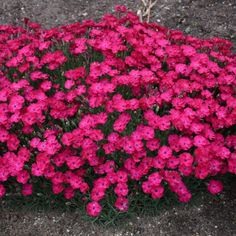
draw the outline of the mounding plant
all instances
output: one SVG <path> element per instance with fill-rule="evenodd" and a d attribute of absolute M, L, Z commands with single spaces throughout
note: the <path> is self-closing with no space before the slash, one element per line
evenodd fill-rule
<path fill-rule="evenodd" d="M 220 178 L 228 173 L 236 174 L 236 56 L 232 50 L 232 43 L 224 39 L 215 38 L 201 39 L 187 35 L 180 31 L 165 28 L 153 23 L 140 22 L 138 17 L 123 6 L 117 6 L 115 15 L 107 14 L 98 22 L 88 20 L 47 30 L 25 18 L 24 27 L 0 24 L 0 197 L 19 188 L 24 196 L 30 196 L 38 182 L 51 186 L 53 194 L 63 196 L 67 199 L 80 198 L 90 216 L 98 216 L 106 205 L 106 198 L 111 199 L 113 210 L 123 212 L 128 211 L 130 205 L 129 196 L 139 194 L 157 200 L 163 197 L 167 191 L 173 192 L 180 202 L 188 202 L 191 198 L 191 193 L 186 184 L 189 179 L 206 183 L 206 188 L 213 194 L 219 194 L 223 188 Z"/>

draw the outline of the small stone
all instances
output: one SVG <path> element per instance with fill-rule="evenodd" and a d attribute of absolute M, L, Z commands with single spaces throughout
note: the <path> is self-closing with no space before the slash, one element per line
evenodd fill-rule
<path fill-rule="evenodd" d="M 189 26 L 185 29 L 186 34 L 187 33 L 190 33 L 191 29 Z"/>

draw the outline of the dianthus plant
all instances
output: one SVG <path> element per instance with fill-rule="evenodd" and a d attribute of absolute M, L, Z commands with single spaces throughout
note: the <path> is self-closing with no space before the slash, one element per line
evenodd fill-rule
<path fill-rule="evenodd" d="M 99 23 L 90 20 L 46 30 L 25 18 L 25 27 L 0 25 L 0 197 L 4 196 L 10 183 L 22 187 L 22 195 L 32 195 L 35 183 L 39 178 L 51 183 L 53 193 L 63 195 L 67 200 L 79 196 L 84 199 L 89 216 L 98 216 L 102 210 L 101 201 L 105 199 L 108 191 L 115 197 L 114 206 L 121 211 L 127 211 L 129 207 L 128 195 L 132 192 L 141 192 L 156 200 L 163 197 L 167 188 L 174 192 L 181 202 L 189 202 L 191 194 L 185 183 L 185 178 L 208 179 L 207 188 L 212 194 L 218 194 L 224 188 L 218 177 L 229 172 L 236 175 L 236 137 L 235 133 L 236 117 L 236 56 L 229 41 L 217 38 L 201 39 L 185 35 L 181 31 L 170 30 L 153 23 L 141 23 L 136 15 L 128 11 L 122 6 L 117 6 L 115 15 L 105 15 Z"/>

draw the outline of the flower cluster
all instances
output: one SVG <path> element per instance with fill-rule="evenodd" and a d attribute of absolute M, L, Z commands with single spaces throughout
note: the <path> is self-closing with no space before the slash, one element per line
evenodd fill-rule
<path fill-rule="evenodd" d="M 176 194 L 182 203 L 190 200 L 191 194 L 184 182 L 185 178 L 207 179 L 230 172 L 236 175 L 236 136 L 235 132 L 236 118 L 236 55 L 231 51 L 232 44 L 227 40 L 215 38 L 209 39 L 200 39 L 185 35 L 179 31 L 167 29 L 155 24 L 141 23 L 133 13 L 126 11 L 125 7 L 117 6 L 115 15 L 105 15 L 99 23 L 89 20 L 48 30 L 43 29 L 37 24 L 25 19 L 25 27 L 17 27 L 0 24 L 0 197 L 4 196 L 10 180 L 22 187 L 22 194 L 27 196 L 33 193 L 33 179 L 42 178 L 51 183 L 53 194 L 63 194 L 67 200 L 79 196 L 87 201 L 86 209 L 89 215 L 98 216 L 102 209 L 101 202 L 110 191 L 115 197 L 114 206 L 121 211 L 127 211 L 129 207 L 128 197 L 131 192 L 142 192 L 154 199 L 163 198 L 167 187 Z M 219 193 L 223 188 L 221 181 L 211 179 L 206 188 L 213 194 Z"/>

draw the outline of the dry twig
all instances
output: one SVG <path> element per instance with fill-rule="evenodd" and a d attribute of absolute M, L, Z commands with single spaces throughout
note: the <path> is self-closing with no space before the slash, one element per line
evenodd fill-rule
<path fill-rule="evenodd" d="M 155 5 L 157 2 L 157 0 L 155 0 L 153 3 L 153 0 L 141 0 L 143 6 L 137 11 L 137 15 L 140 17 L 140 21 L 143 22 L 144 20 L 144 18 L 146 18 L 146 22 L 149 22 L 150 20 L 151 14 L 151 10 Z"/>

